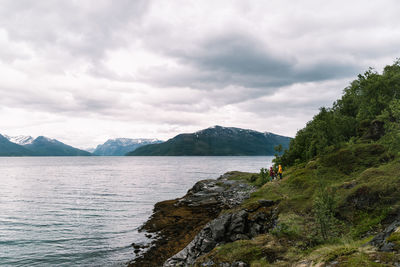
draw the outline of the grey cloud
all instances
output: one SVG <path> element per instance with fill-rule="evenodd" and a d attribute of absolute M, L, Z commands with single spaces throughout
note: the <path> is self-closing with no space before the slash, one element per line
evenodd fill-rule
<path fill-rule="evenodd" d="M 44 53 L 49 49 L 58 49 L 67 51 L 73 56 L 80 56 L 95 61 L 102 57 L 106 51 L 126 44 L 135 32 L 135 28 L 140 24 L 140 19 L 145 15 L 150 1 L 144 0 L 138 0 L 132 1 L 128 0 L 112 1 L 56 1 L 46 0 L 36 1 L 22 0 L 18 1 L 8 0 L 3 0 L 0 9 L 0 27 L 5 29 L 12 40 L 28 43 L 33 45 L 38 50 Z"/>
<path fill-rule="evenodd" d="M 200 89 L 209 89 L 222 88 L 231 85 L 252 88 L 264 88 L 263 93 L 271 93 L 278 87 L 301 82 L 318 81 L 352 76 L 358 73 L 362 68 L 352 62 L 345 62 L 332 60 L 328 62 L 321 60 L 305 65 L 293 55 L 280 55 L 267 47 L 269 46 L 254 36 L 248 34 L 231 32 L 221 36 L 214 36 L 204 41 L 191 50 L 185 49 L 180 50 L 167 48 L 164 53 L 175 58 L 183 65 L 193 70 L 187 75 L 181 72 L 170 71 L 166 69 L 155 69 L 147 76 L 162 86 L 181 86 L 185 84 Z"/>

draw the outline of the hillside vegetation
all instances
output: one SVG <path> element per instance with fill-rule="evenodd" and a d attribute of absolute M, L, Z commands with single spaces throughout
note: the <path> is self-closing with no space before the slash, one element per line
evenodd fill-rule
<path fill-rule="evenodd" d="M 384 67 L 382 75 L 370 69 L 363 75 L 359 75 L 357 80 L 353 81 L 350 86 L 345 89 L 342 98 L 334 103 L 332 108 L 321 108 L 319 113 L 302 130 L 298 131 L 295 138 L 291 141 L 289 150 L 285 152 L 283 156 L 280 160 L 286 166 L 293 166 L 295 163 L 306 162 L 317 156 L 332 152 L 345 145 L 360 142 L 378 143 L 384 145 L 387 150 L 394 155 L 400 150 L 400 135 L 399 131 L 400 109 L 400 69 L 399 60 L 392 65 Z"/>
<path fill-rule="evenodd" d="M 265 199 L 275 201 L 278 218 L 276 225 L 271 231 L 250 240 L 241 240 L 218 246 L 209 253 L 197 260 L 196 266 L 206 263 L 213 263 L 215 267 L 225 263 L 243 262 L 251 266 L 400 266 L 400 73 L 400 62 L 396 61 L 393 65 L 386 66 L 381 74 L 371 70 L 359 76 L 344 91 L 342 98 L 335 102 L 331 108 L 321 108 L 320 112 L 302 129 L 298 133 L 282 156 L 277 156 L 274 161 L 284 166 L 284 180 L 269 182 L 260 174 L 237 174 L 236 179 L 241 179 L 260 187 L 239 209 L 249 210 L 257 201 Z M 371 242 L 381 232 L 382 240 L 376 238 Z M 391 224 L 390 232 L 386 227 Z"/>
<path fill-rule="evenodd" d="M 214 126 L 191 134 L 181 134 L 161 144 L 153 144 L 140 147 L 126 155 L 131 156 L 244 156 L 267 155 L 274 155 L 274 147 L 280 145 L 284 148 L 288 147 L 291 138 L 270 133 L 263 133 L 251 130 L 229 127 Z"/>

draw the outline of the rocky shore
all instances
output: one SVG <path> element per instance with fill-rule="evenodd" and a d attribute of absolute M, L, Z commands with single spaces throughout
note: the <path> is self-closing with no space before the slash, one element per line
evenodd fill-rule
<path fill-rule="evenodd" d="M 208 252 L 217 245 L 241 239 L 248 239 L 267 230 L 275 223 L 274 208 L 274 201 L 261 201 L 249 210 L 241 210 L 224 214 L 219 214 L 224 210 L 232 209 L 238 206 L 254 192 L 254 187 L 240 180 L 232 180 L 231 178 L 238 175 L 238 172 L 228 172 L 217 179 L 198 181 L 188 192 L 184 197 L 173 200 L 164 201 L 156 204 L 152 215 L 146 223 L 140 229 L 153 236 L 154 240 L 147 249 L 133 243 L 135 250 L 139 256 L 133 261 L 128 266 L 181 266 L 192 264 L 196 258 Z"/>
<path fill-rule="evenodd" d="M 128 266 L 152 267 L 197 266 L 248 267 L 254 263 L 258 266 L 293 266 L 298 267 L 329 266 L 359 266 L 367 262 L 380 263 L 384 265 L 364 265 L 368 266 L 400 266 L 400 212 L 394 207 L 380 226 L 367 233 L 374 236 L 368 243 L 365 238 L 356 242 L 332 245 L 328 243 L 323 245 L 318 237 L 318 230 L 311 216 L 304 213 L 300 216 L 294 213 L 299 211 L 297 195 L 292 196 L 283 193 L 281 198 L 270 196 L 281 190 L 294 190 L 287 186 L 289 175 L 282 181 L 265 184 L 257 189 L 249 183 L 256 184 L 254 178 L 258 179 L 255 174 L 230 172 L 215 180 L 205 180 L 197 182 L 182 198 L 160 202 L 155 205 L 153 214 L 140 230 L 153 239 L 149 245 L 132 244 L 137 257 Z M 356 203 L 362 203 L 364 198 L 356 190 L 344 199 L 353 201 L 356 195 Z M 345 214 L 353 211 L 352 206 L 348 206 Z M 360 209 L 359 205 L 355 207 L 356 211 Z M 297 202 L 290 202 L 292 197 Z M 320 243 L 314 244 L 313 239 Z"/>

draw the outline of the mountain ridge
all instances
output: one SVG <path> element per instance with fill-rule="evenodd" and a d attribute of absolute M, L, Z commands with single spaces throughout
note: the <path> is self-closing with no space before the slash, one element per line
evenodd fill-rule
<path fill-rule="evenodd" d="M 267 132 L 263 133 L 248 129 L 244 129 L 233 127 L 224 127 L 217 125 L 215 126 L 200 130 L 193 133 L 186 133 L 180 134 L 160 144 L 155 144 L 143 146 L 127 154 L 127 156 L 249 156 L 274 155 L 275 152 L 274 147 L 281 144 L 284 149 L 288 147 L 291 138 L 274 134 Z"/>

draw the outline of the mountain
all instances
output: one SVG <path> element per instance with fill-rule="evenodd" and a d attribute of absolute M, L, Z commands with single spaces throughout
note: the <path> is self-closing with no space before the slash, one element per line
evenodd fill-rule
<path fill-rule="evenodd" d="M 150 144 L 157 144 L 162 142 L 162 141 L 155 139 L 137 139 L 121 138 L 117 138 L 115 139 L 111 139 L 107 140 L 104 144 L 100 145 L 99 144 L 93 152 L 93 154 L 101 156 L 122 156 L 129 152 L 133 151 L 139 147 Z"/>
<path fill-rule="evenodd" d="M 34 152 L 31 151 L 22 146 L 15 143 L 11 142 L 4 136 L 0 134 L 0 156 L 30 156 L 34 155 Z"/>
<path fill-rule="evenodd" d="M 11 142 L 21 145 L 26 145 L 32 143 L 34 139 L 32 136 L 22 136 L 24 135 L 16 136 L 12 136 L 4 135 L 4 137 L 8 139 Z"/>
<path fill-rule="evenodd" d="M 281 144 L 284 149 L 288 147 L 291 138 L 278 135 L 271 133 L 263 133 L 251 130 L 229 127 L 214 126 L 191 134 L 181 134 L 163 143 L 143 146 L 127 154 L 129 156 L 217 156 L 266 155 L 274 155 L 274 146 Z"/>
<path fill-rule="evenodd" d="M 25 148 L 33 152 L 37 156 L 90 156 L 91 153 L 73 147 L 65 144 L 55 139 L 51 139 L 43 136 L 39 136 L 30 143 L 23 146 Z"/>

